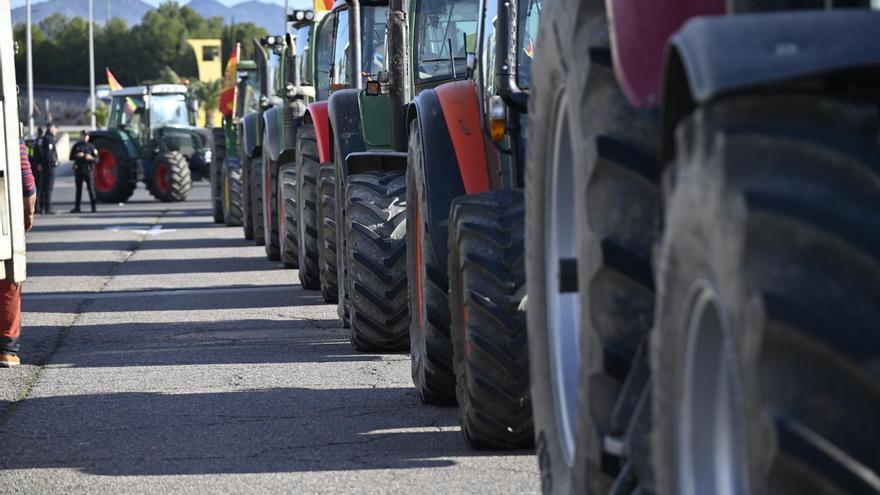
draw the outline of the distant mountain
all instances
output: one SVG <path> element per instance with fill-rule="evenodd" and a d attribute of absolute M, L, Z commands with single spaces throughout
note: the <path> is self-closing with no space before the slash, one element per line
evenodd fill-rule
<path fill-rule="evenodd" d="M 204 17 L 223 17 L 227 23 L 252 22 L 272 33 L 281 31 L 283 23 L 283 6 L 252 0 L 230 6 L 226 6 L 215 0 L 193 0 L 186 4 Z M 146 13 L 154 7 L 141 0 L 94 0 L 94 18 L 99 24 L 107 21 L 108 7 L 111 15 L 125 20 L 129 26 L 138 24 Z M 35 24 L 55 13 L 60 13 L 68 17 L 77 17 L 88 18 L 88 0 L 49 0 L 32 5 L 32 19 Z M 24 6 L 12 9 L 12 23 L 26 23 L 26 10 Z"/>

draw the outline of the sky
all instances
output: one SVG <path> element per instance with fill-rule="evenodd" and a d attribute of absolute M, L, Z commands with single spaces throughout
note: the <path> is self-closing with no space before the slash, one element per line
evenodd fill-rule
<path fill-rule="evenodd" d="M 11 0 L 11 7 L 14 8 L 25 5 L 26 0 Z M 233 5 L 239 3 L 244 0 L 217 0 L 221 3 L 228 5 Z M 268 3 L 273 3 L 281 5 L 284 5 L 284 0 L 259 0 Z M 155 6 L 158 6 L 163 0 L 144 0 L 145 2 Z M 301 0 L 291 0 L 290 4 L 305 3 Z M 46 0 L 32 0 L 32 4 L 39 3 Z M 187 0 L 179 1 L 179 3 L 187 3 Z"/>

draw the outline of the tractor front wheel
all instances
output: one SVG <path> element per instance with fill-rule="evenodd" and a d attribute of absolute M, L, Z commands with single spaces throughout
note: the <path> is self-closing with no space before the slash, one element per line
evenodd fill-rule
<path fill-rule="evenodd" d="M 298 175 L 296 183 L 298 192 L 296 205 L 299 266 L 299 279 L 304 289 L 320 289 L 319 245 L 318 236 L 321 225 L 318 215 L 318 207 L 319 199 L 317 195 L 319 162 L 314 128 L 311 123 L 306 123 L 299 131 L 298 136 L 297 153 Z"/>
<path fill-rule="evenodd" d="M 135 167 L 133 160 L 129 157 L 124 146 L 118 142 L 103 138 L 96 138 L 93 143 L 98 151 L 99 160 L 94 167 L 93 171 L 96 199 L 103 203 L 123 203 L 131 197 L 136 187 L 136 183 L 134 179 Z"/>
<path fill-rule="evenodd" d="M 224 161 L 222 168 L 223 208 L 224 222 L 226 226 L 241 226 L 243 217 L 242 178 L 240 160 L 236 157 L 227 157 Z"/>
<path fill-rule="evenodd" d="M 253 239 L 257 246 L 264 246 L 266 242 L 264 223 L 264 210 L 263 205 L 265 193 L 264 192 L 264 175 L 262 158 L 255 158 L 250 161 L 250 187 L 251 209 L 252 219 L 251 223 L 253 230 Z"/>
<path fill-rule="evenodd" d="M 223 128 L 212 128 L 213 145 L 209 179 L 210 179 L 212 211 L 215 223 L 224 223 L 224 192 L 222 179 L 223 179 L 222 169 L 224 165 L 226 151 L 225 140 L 225 133 Z"/>
<path fill-rule="evenodd" d="M 156 159 L 152 168 L 152 175 L 148 181 L 148 189 L 155 198 L 163 202 L 181 202 L 186 200 L 192 188 L 192 181 L 189 166 L 185 157 L 177 151 L 161 153 Z"/>

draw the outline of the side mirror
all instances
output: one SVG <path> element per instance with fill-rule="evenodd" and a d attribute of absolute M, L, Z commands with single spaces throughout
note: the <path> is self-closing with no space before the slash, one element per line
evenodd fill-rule
<path fill-rule="evenodd" d="M 473 52 L 467 52 L 466 57 L 466 66 L 469 72 L 473 72 L 476 70 L 477 60 L 476 54 Z"/>
<path fill-rule="evenodd" d="M 261 109 L 265 109 L 269 107 L 269 100 L 267 96 L 264 95 L 259 97 L 259 105 Z"/>

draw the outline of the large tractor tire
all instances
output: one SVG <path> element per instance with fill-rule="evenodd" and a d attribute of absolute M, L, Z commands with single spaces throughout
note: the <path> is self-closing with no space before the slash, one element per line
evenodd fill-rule
<path fill-rule="evenodd" d="M 99 161 L 94 167 L 93 171 L 96 199 L 103 203 L 123 203 L 131 197 L 136 187 L 135 174 L 135 163 L 128 154 L 122 143 L 104 138 L 96 137 L 93 143 L 98 150 Z"/>
<path fill-rule="evenodd" d="M 660 215 L 658 168 L 655 160 L 656 132 L 649 115 L 630 107 L 614 76 L 604 0 L 549 2 L 542 15 L 529 109 L 531 117 L 526 185 L 527 229 L 528 332 L 536 445 L 544 492 L 606 494 L 614 485 L 632 490 L 650 478 L 647 435 L 641 434 L 649 418 L 646 342 L 653 318 L 654 294 L 650 252 L 658 236 Z"/>
<path fill-rule="evenodd" d="M 465 440 L 471 447 L 479 449 L 531 448 L 534 441 L 530 385 L 526 317 L 520 306 L 525 295 L 524 206 L 522 191 L 476 194 L 459 198 L 453 203 L 449 243 L 450 308 L 456 386 L 460 423 Z"/>
<path fill-rule="evenodd" d="M 241 226 L 243 217 L 242 178 L 240 160 L 236 157 L 226 157 L 222 168 L 223 208 L 224 222 L 226 226 Z"/>
<path fill-rule="evenodd" d="M 265 240 L 265 252 L 268 259 L 272 261 L 279 261 L 281 257 L 280 249 L 279 224 L 281 220 L 279 214 L 278 191 L 278 176 L 279 172 L 278 163 L 268 156 L 266 143 L 264 143 L 263 162 L 262 190 L 263 200 L 259 206 L 262 212 L 262 228 Z"/>
<path fill-rule="evenodd" d="M 186 200 L 192 188 L 192 179 L 188 163 L 184 155 L 176 151 L 162 152 L 157 156 L 151 169 L 151 177 L 148 177 L 147 183 L 150 193 L 158 200 L 164 202 L 181 202 Z"/>
<path fill-rule="evenodd" d="M 666 228 L 659 253 L 657 325 L 652 346 L 654 445 L 653 462 L 658 494 L 689 493 L 714 493 L 835 494 L 880 492 L 880 372 L 875 361 L 880 349 L 880 159 L 877 108 L 814 95 L 735 96 L 700 108 L 678 127 L 676 157 L 669 194 Z"/>
<path fill-rule="evenodd" d="M 254 240 L 254 210 L 253 206 L 254 202 L 253 179 L 253 173 L 252 171 L 254 166 L 251 159 L 242 154 L 240 161 L 241 168 L 240 172 L 242 183 L 242 224 L 244 236 L 246 240 Z"/>
<path fill-rule="evenodd" d="M 320 210 L 318 218 L 320 225 L 318 240 L 320 275 L 320 290 L 326 303 L 338 303 L 336 240 L 336 192 L 335 165 L 331 163 L 324 163 L 319 166 L 318 187 L 318 194 Z"/>
<path fill-rule="evenodd" d="M 346 188 L 346 256 L 349 269 L 349 292 L 351 301 L 350 334 L 352 346 L 359 351 L 402 351 L 409 348 L 409 311 L 407 295 L 405 173 L 401 171 L 372 172 L 348 176 Z"/>
<path fill-rule="evenodd" d="M 224 209 L 224 192 L 222 168 L 223 168 L 226 154 L 225 137 L 225 132 L 223 128 L 212 128 L 212 140 L 213 144 L 212 155 L 209 178 L 211 190 L 211 199 L 213 218 L 215 223 L 223 224 L 225 222 Z"/>
<path fill-rule="evenodd" d="M 261 158 L 256 158 L 250 161 L 251 206 L 254 241 L 258 246 L 264 246 L 266 242 L 264 223 L 264 209 L 263 207 L 265 191 L 264 180 L 263 163 Z"/>
<path fill-rule="evenodd" d="M 296 162 L 284 163 L 279 167 L 277 200 L 278 204 L 278 220 L 280 251 L 280 258 L 285 268 L 297 268 L 299 261 L 298 251 L 299 247 L 297 239 L 298 226 L 297 167 Z"/>
<path fill-rule="evenodd" d="M 296 209 L 297 213 L 297 227 L 299 278 L 303 288 L 312 290 L 321 289 L 319 258 L 319 248 L 318 233 L 321 225 L 318 219 L 318 178 L 319 160 L 313 124 L 306 122 L 298 133 L 297 155 L 298 175 L 296 184 L 298 189 Z"/>
<path fill-rule="evenodd" d="M 419 212 L 428 211 L 425 186 L 423 148 L 418 123 L 414 120 L 411 125 L 408 149 L 407 194 L 407 258 L 411 321 L 410 326 L 411 360 L 413 381 L 421 400 L 428 404 L 448 405 L 455 403 L 455 377 L 453 367 L 453 352 L 451 338 L 448 293 L 447 260 L 440 260 L 435 252 L 427 223 L 427 216 L 422 216 Z"/>

